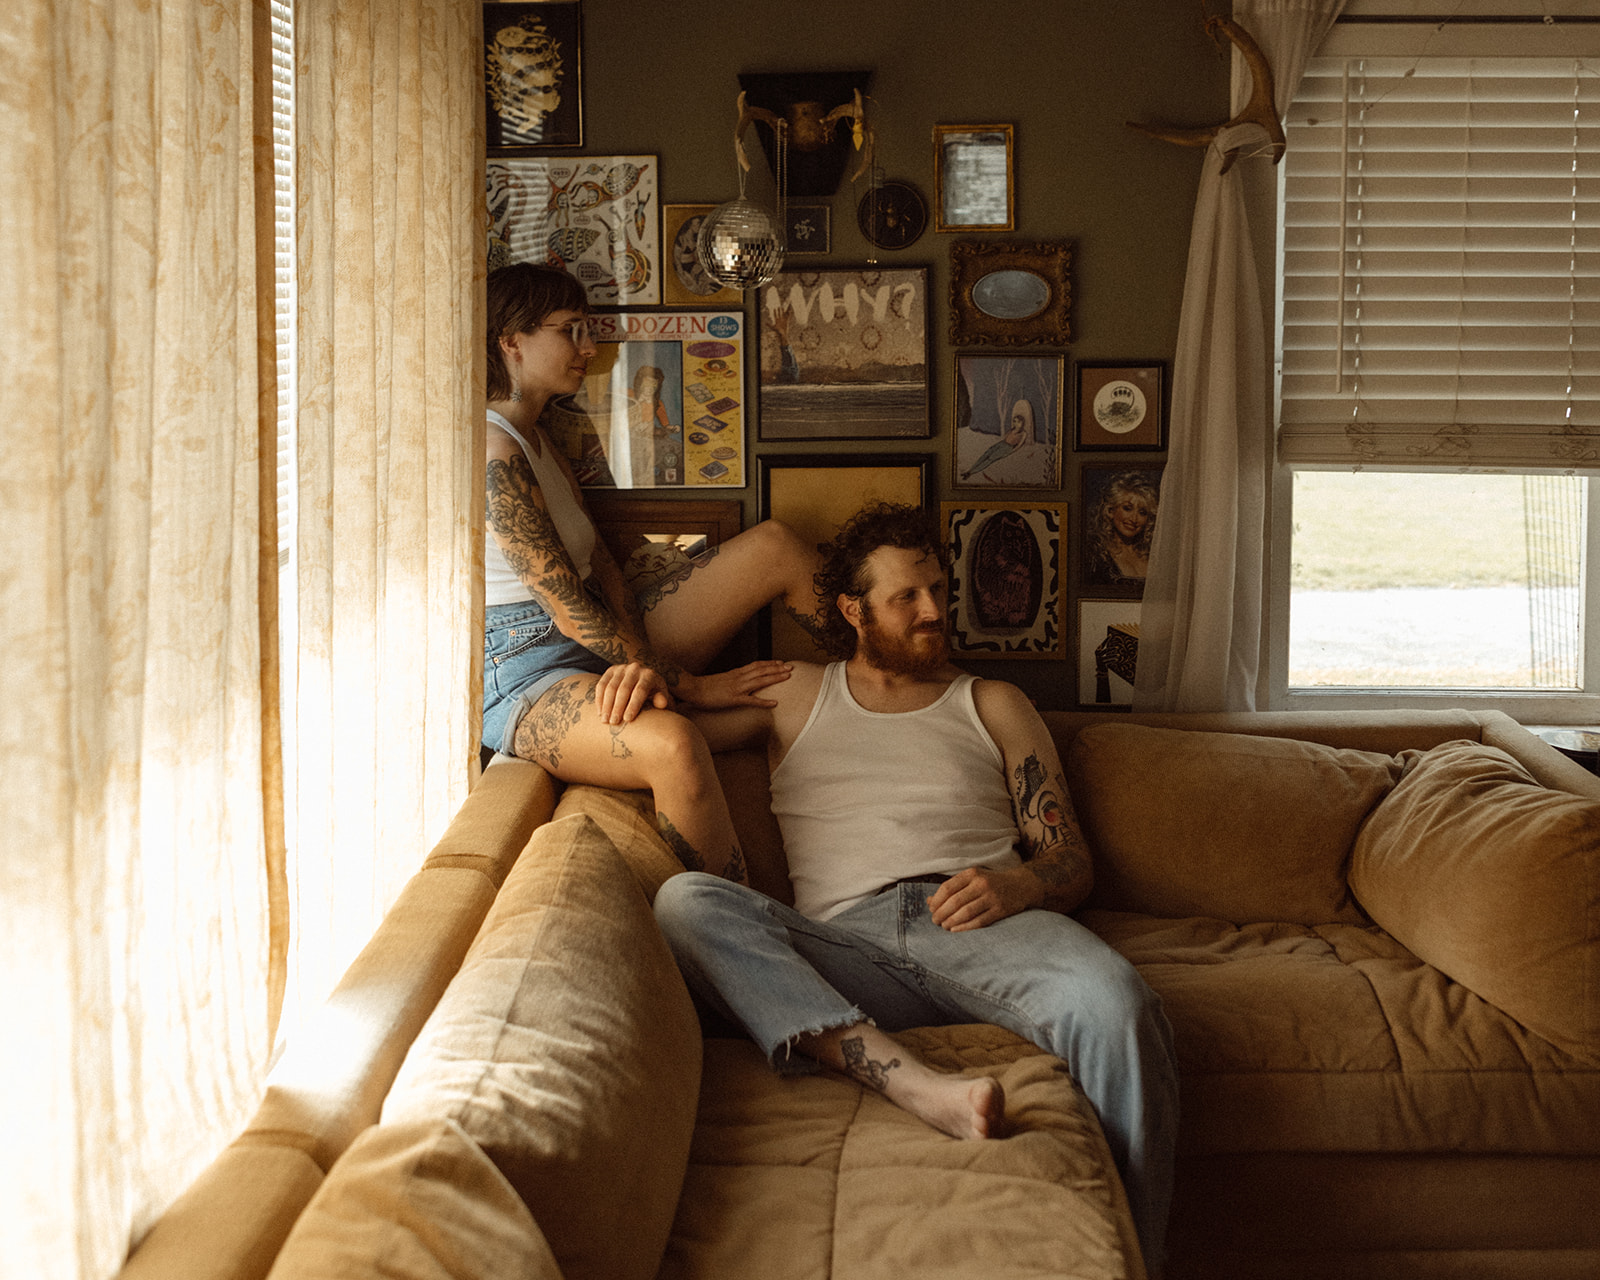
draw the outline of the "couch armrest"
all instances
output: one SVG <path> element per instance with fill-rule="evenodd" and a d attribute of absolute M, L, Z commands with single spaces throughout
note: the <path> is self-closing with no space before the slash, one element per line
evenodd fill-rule
<path fill-rule="evenodd" d="M 405 1054 L 456 971 L 507 875 L 536 828 L 550 820 L 558 785 L 544 770 L 528 762 L 499 758 L 489 766 L 417 874 L 413 876 L 321 1010 L 314 1015 L 270 1073 L 263 1102 L 243 1134 L 191 1186 L 132 1253 L 125 1273 L 137 1276 L 154 1266 L 163 1276 L 262 1276 L 323 1175 L 364 1128 L 374 1123 Z M 238 1221 L 241 1189 L 248 1185 L 250 1213 Z M 158 1264 L 146 1264 L 147 1249 Z"/>

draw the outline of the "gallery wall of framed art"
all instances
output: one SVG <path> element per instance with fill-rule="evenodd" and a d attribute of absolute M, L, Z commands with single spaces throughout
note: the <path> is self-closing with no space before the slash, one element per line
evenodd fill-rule
<path fill-rule="evenodd" d="M 1092 653 L 1107 640 L 1102 626 L 1086 652 L 1081 604 L 1139 609 L 1170 438 L 1170 378 L 1193 189 L 1167 180 L 1184 156 L 1142 156 L 1139 141 L 1107 171 L 1028 97 L 996 113 L 993 94 L 909 86 L 901 54 L 868 33 L 860 62 L 864 117 L 840 116 L 830 143 L 845 157 L 838 181 L 779 196 L 773 131 L 757 121 L 747 196 L 772 214 L 786 247 L 779 274 L 748 292 L 712 279 L 698 253 L 704 219 L 742 189 L 726 140 L 743 80 L 761 73 L 762 45 L 737 33 L 741 67 L 662 65 L 645 56 L 646 47 L 685 48 L 665 15 L 629 9 L 627 20 L 589 0 L 484 0 L 489 263 L 552 262 L 584 281 L 595 316 L 596 350 L 579 393 L 551 405 L 546 422 L 592 501 L 736 502 L 744 528 L 772 516 L 831 532 L 852 504 L 886 484 L 937 515 L 954 544 L 946 506 L 991 529 L 984 557 L 956 556 L 951 624 L 959 659 L 1022 684 L 1043 707 L 1097 706 Z M 990 551 L 1024 526 L 1047 576 L 1027 626 L 1000 625 Z M 1077 72 L 1103 93 L 1121 92 L 1099 63 Z M 715 321 L 725 332 L 675 333 L 675 327 Z M 963 551 L 972 552 L 975 534 L 962 524 Z M 776 20 L 751 14 L 752 33 Z M 709 342 L 736 350 L 707 356 Z"/>

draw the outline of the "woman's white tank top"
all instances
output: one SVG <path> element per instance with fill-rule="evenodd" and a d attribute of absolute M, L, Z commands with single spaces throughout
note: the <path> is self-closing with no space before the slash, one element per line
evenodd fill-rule
<path fill-rule="evenodd" d="M 588 580 L 596 537 L 595 527 L 574 493 L 567 477 L 555 459 L 551 442 L 546 438 L 541 439 L 542 449 L 537 452 L 515 427 L 499 413 L 489 409 L 487 416 L 490 429 L 499 428 L 517 441 L 527 459 L 544 498 L 547 510 L 581 579 Z M 534 600 L 534 595 L 513 570 L 500 548 L 492 531 L 485 528 L 485 604 L 492 605 L 519 603 Z"/>
<path fill-rule="evenodd" d="M 974 866 L 1001 868 L 1019 865 L 1018 836 L 1002 754 L 979 718 L 972 695 L 973 676 L 963 674 L 929 707 L 902 713 L 876 713 L 861 707 L 849 690 L 845 662 L 828 665 L 809 720 L 771 776 L 772 809 L 782 833 L 798 911 L 811 918 L 825 920 L 898 880 L 933 873 L 949 874 Z"/>

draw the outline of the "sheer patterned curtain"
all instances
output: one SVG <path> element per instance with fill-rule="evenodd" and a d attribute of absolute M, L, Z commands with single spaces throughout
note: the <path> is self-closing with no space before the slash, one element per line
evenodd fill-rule
<path fill-rule="evenodd" d="M 264 56 L 252 0 L 65 1 L 3 5 L 0 14 L 0 426 L 6 435 L 0 489 L 0 608 L 5 642 L 0 687 L 0 1013 L 6 1036 L 1 1062 L 0 1270 L 40 1279 L 110 1274 L 148 1223 L 235 1132 L 254 1104 L 269 1050 L 267 850 L 263 796 L 270 788 L 274 727 L 263 701 L 259 551 L 262 429 L 272 430 L 273 388 L 259 379 L 263 340 L 270 368 L 271 300 L 258 289 L 258 265 L 270 255 L 271 207 L 258 219 L 254 72 Z"/>
<path fill-rule="evenodd" d="M 1253 710 L 1260 667 L 1267 499 L 1272 441 L 1270 352 L 1243 187 L 1245 158 L 1264 136 L 1255 125 L 1220 136 L 1206 156 L 1196 206 L 1175 363 L 1169 452 L 1144 599 L 1134 701 L 1139 710 Z M 1236 0 L 1232 17 L 1257 41 L 1274 72 L 1275 102 L 1280 118 L 1286 113 L 1308 60 L 1344 6 L 1345 0 Z M 1249 97 L 1249 75 L 1235 53 L 1232 101 L 1237 112 Z M 1241 160 L 1224 175 L 1222 154 L 1233 145 L 1244 148 Z"/>
<path fill-rule="evenodd" d="M 484 428 L 480 360 L 484 260 L 480 6 L 452 0 L 300 0 L 297 9 L 297 230 L 299 247 L 298 630 L 293 723 L 286 744 L 292 930 L 286 1028 L 292 1036 L 296 1010 L 320 1000 L 349 962 L 465 796 L 473 759 L 482 620 L 475 585 L 482 540 L 481 434 Z"/>

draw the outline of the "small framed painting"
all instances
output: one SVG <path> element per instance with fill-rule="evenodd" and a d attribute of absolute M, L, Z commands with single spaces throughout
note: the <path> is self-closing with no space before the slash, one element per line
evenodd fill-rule
<path fill-rule="evenodd" d="M 738 499 L 694 499 L 626 497 L 614 494 L 598 493 L 585 498 L 599 532 L 619 565 L 625 565 L 636 552 L 647 548 L 672 545 L 691 557 L 731 539 L 741 531 L 744 504 Z"/>
<path fill-rule="evenodd" d="M 661 243 L 663 247 L 663 301 L 669 305 L 732 307 L 743 308 L 743 292 L 720 284 L 709 275 L 699 261 L 697 250 L 698 237 L 705 218 L 716 206 L 709 204 L 672 204 L 663 206 Z"/>
<path fill-rule="evenodd" d="M 1128 466 L 1113 464 L 1085 464 L 1081 471 L 1082 499 L 1080 504 L 1082 561 L 1081 584 L 1110 594 L 1142 596 L 1159 505 L 1162 465 Z"/>
<path fill-rule="evenodd" d="M 930 435 L 928 400 L 928 269 L 863 267 L 782 271 L 756 292 L 760 356 L 759 439 L 766 440 L 925 438 Z"/>
<path fill-rule="evenodd" d="M 784 211 L 785 256 L 820 255 L 831 251 L 831 208 L 827 203 L 788 202 Z"/>
<path fill-rule="evenodd" d="M 988 124 L 980 125 L 938 125 L 934 126 L 936 211 L 935 228 L 936 232 L 981 230 L 1006 232 L 1014 228 L 1013 164 L 1012 159 L 1014 128 L 1011 124 Z"/>
<path fill-rule="evenodd" d="M 953 433 L 953 486 L 960 488 L 1010 488 L 1054 490 L 1060 488 L 1062 386 L 1065 361 L 1059 356 L 957 354 L 955 358 L 955 429 Z"/>
<path fill-rule="evenodd" d="M 1079 361 L 1076 368 L 1077 404 L 1075 448 L 1081 451 L 1158 451 L 1167 447 L 1164 396 L 1164 362 Z"/>
<path fill-rule="evenodd" d="M 640 498 L 597 493 L 586 500 L 599 533 L 620 568 L 629 587 L 646 604 L 670 590 L 694 558 L 736 536 L 742 528 L 743 503 L 736 499 L 700 499 Z"/>
<path fill-rule="evenodd" d="M 538 147 L 580 147 L 583 142 L 582 89 L 581 0 L 489 0 L 483 5 L 484 65 L 486 99 L 485 136 L 488 155 L 516 155 Z"/>
<path fill-rule="evenodd" d="M 1062 613 L 1064 599 L 1061 560 L 1067 513 L 1067 504 L 975 504 L 943 503 L 941 509 L 952 560 L 949 591 L 951 652 L 963 658 L 1058 658 L 1066 655 Z"/>
<path fill-rule="evenodd" d="M 516 262 L 548 263 L 568 271 L 586 286 L 590 306 L 658 305 L 661 299 L 657 157 L 650 155 L 624 156 L 519 157 L 491 158 L 486 165 L 487 206 L 489 215 L 488 264 L 490 269 Z"/>
<path fill-rule="evenodd" d="M 888 502 L 928 508 L 932 494 L 932 454 L 797 454 L 760 457 L 758 517 L 783 520 L 810 546 L 830 542 L 849 519 L 866 506 Z M 819 652 L 804 631 L 783 610 L 764 611 L 759 638 L 763 656 L 816 661 Z"/>
<path fill-rule="evenodd" d="M 1127 600 L 1079 600 L 1078 605 L 1078 653 L 1079 703 L 1087 707 L 1131 706 L 1139 642 L 1141 603 Z"/>

